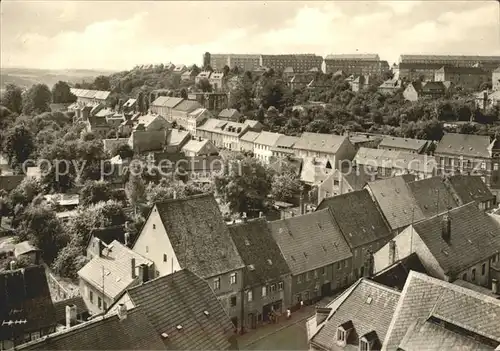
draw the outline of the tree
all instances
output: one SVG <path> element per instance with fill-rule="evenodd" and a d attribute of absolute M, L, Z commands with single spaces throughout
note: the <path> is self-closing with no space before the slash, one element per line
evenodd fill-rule
<path fill-rule="evenodd" d="M 228 65 L 226 65 L 223 67 L 223 72 L 225 77 L 226 76 L 230 73 L 230 69 Z"/>
<path fill-rule="evenodd" d="M 143 180 L 141 174 L 137 174 L 137 169 L 135 169 L 130 172 L 129 176 L 129 180 L 125 186 L 125 190 L 128 199 L 130 203 L 134 208 L 135 213 L 139 204 L 144 202 L 145 198 L 145 185 Z"/>
<path fill-rule="evenodd" d="M 209 81 L 209 80 L 205 78 L 203 79 L 202 79 L 198 82 L 197 87 L 199 89 L 203 92 L 211 92 L 212 90 L 212 86 Z"/>
<path fill-rule="evenodd" d="M 20 240 L 28 240 L 35 246 L 42 250 L 42 256 L 45 262 L 50 263 L 53 261 L 60 249 L 64 247 L 68 241 L 62 226 L 54 210 L 47 205 L 38 205 L 30 204 L 24 213 L 20 226 L 18 230 Z"/>
<path fill-rule="evenodd" d="M 112 151 L 112 156 L 114 156 L 119 155 L 122 160 L 125 159 L 130 159 L 134 156 L 134 152 L 128 144 L 122 144 L 118 146 Z"/>
<path fill-rule="evenodd" d="M 60 276 L 69 278 L 73 280 L 77 280 L 78 276 L 77 272 L 90 260 L 84 255 L 84 247 L 74 245 L 70 243 L 59 251 L 57 256 L 52 265 L 52 269 Z"/>
<path fill-rule="evenodd" d="M 188 93 L 186 89 L 184 88 L 183 87 L 180 91 L 180 97 L 184 99 L 188 99 Z"/>
<path fill-rule="evenodd" d="M 55 103 L 71 103 L 76 101 L 77 97 L 73 94 L 71 92 L 70 87 L 67 82 L 59 81 L 53 86 L 52 91 L 52 101 Z"/>
<path fill-rule="evenodd" d="M 246 157 L 240 160 L 236 159 L 229 160 L 224 174 L 220 176 L 215 177 L 215 186 L 218 193 L 222 195 L 225 200 L 229 205 L 230 209 L 233 213 L 239 213 L 253 211 L 261 211 L 265 209 L 267 200 L 267 195 L 271 192 L 272 172 L 261 164 L 260 162 L 253 158 Z"/>
<path fill-rule="evenodd" d="M 145 113 L 146 111 L 146 109 L 144 103 L 144 92 L 142 91 L 140 91 L 137 96 L 137 107 L 139 112 L 141 113 Z"/>
<path fill-rule="evenodd" d="M 5 92 L 3 94 L 1 98 L 1 105 L 5 106 L 11 111 L 18 114 L 22 113 L 22 107 L 23 101 L 21 88 L 13 84 L 7 84 L 5 88 Z"/>
<path fill-rule="evenodd" d="M 19 185 L 10 192 L 9 197 L 9 201 L 13 209 L 16 205 L 26 206 L 32 202 L 35 198 L 43 192 L 43 188 L 40 182 L 34 178 L 25 177 Z"/>
<path fill-rule="evenodd" d="M 96 77 L 93 84 L 94 89 L 97 90 L 107 91 L 111 90 L 110 80 L 109 77 L 102 75 L 97 77 Z"/>
<path fill-rule="evenodd" d="M 251 110 L 253 107 L 253 83 L 251 79 L 247 75 L 243 75 L 245 76 L 239 81 L 234 90 L 230 95 L 229 106 L 243 112 Z"/>
<path fill-rule="evenodd" d="M 43 84 L 35 84 L 26 92 L 23 101 L 23 107 L 22 112 L 27 115 L 32 114 L 38 114 L 50 111 L 50 107 L 49 105 L 52 99 L 51 93 L 47 85 Z"/>
<path fill-rule="evenodd" d="M 26 125 L 24 124 L 17 124 L 7 130 L 3 137 L 3 149 L 8 158 L 10 164 L 13 168 L 22 165 L 30 156 L 35 151 L 34 139 L 33 135 Z"/>
<path fill-rule="evenodd" d="M 292 171 L 287 171 L 283 173 L 275 175 L 273 179 L 271 191 L 271 195 L 275 200 L 280 201 L 290 202 L 296 194 L 300 191 L 301 185 L 300 180 L 296 173 Z"/>
<path fill-rule="evenodd" d="M 80 191 L 80 203 L 84 206 L 86 206 L 100 202 L 109 200 L 112 196 L 112 190 L 110 185 L 108 182 L 100 181 L 87 181 Z"/>

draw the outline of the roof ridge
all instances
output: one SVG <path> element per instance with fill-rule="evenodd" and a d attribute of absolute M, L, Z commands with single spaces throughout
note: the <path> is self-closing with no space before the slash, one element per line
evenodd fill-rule
<path fill-rule="evenodd" d="M 463 208 L 472 206 L 475 207 L 475 201 L 472 201 L 467 203 L 453 208 L 449 210 L 448 209 L 440 212 L 437 214 L 435 214 L 432 216 L 424 219 L 415 224 L 426 222 L 437 217 L 443 216 L 446 213 L 450 213 L 450 214 L 462 209 Z"/>
<path fill-rule="evenodd" d="M 160 205 L 172 203 L 177 202 L 181 202 L 199 198 L 210 197 L 214 196 L 213 195 L 213 192 L 209 192 L 207 193 L 197 194 L 188 196 L 184 198 L 169 199 L 159 202 L 155 202 L 154 206 L 155 205 Z"/>
<path fill-rule="evenodd" d="M 376 287 L 387 291 L 388 292 L 394 293 L 398 295 L 402 295 L 400 291 L 396 289 L 385 285 L 374 281 L 368 278 L 363 277 L 359 279 L 363 282 Z"/>

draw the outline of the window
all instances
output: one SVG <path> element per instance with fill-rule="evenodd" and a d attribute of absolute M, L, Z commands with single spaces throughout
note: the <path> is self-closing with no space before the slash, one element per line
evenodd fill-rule
<path fill-rule="evenodd" d="M 344 268 L 347 268 L 348 264 L 347 265 L 347 260 L 345 260 L 344 263 Z"/>
<path fill-rule="evenodd" d="M 247 293 L 247 301 L 249 302 L 253 301 L 253 291 L 251 290 L 250 289 Z"/>
<path fill-rule="evenodd" d="M 102 301 L 101 297 L 98 297 L 98 308 L 101 309 L 102 307 Z"/>
<path fill-rule="evenodd" d="M 262 289 L 262 297 L 268 296 L 267 295 L 267 286 L 263 286 Z"/>
<path fill-rule="evenodd" d="M 39 339 L 41 336 L 39 331 L 35 331 L 37 332 L 32 332 L 31 335 L 31 339 L 32 341 L 35 340 Z"/>
<path fill-rule="evenodd" d="M 464 273 L 462 277 L 462 280 L 466 281 L 467 279 L 467 273 Z"/>
<path fill-rule="evenodd" d="M 310 280 L 310 272 L 307 272 L 305 273 L 306 281 L 308 281 Z"/>
<path fill-rule="evenodd" d="M 284 283 L 283 282 L 279 282 L 278 285 L 278 290 L 281 291 L 282 291 L 284 287 Z"/>
<path fill-rule="evenodd" d="M 106 310 L 107 310 L 107 303 L 103 301 L 103 309 Z"/>
<path fill-rule="evenodd" d="M 153 225 L 153 229 L 156 229 L 156 225 L 154 223 Z"/>
<path fill-rule="evenodd" d="M 317 279 L 319 274 L 318 271 L 318 269 L 317 269 L 315 270 L 314 271 L 314 278 Z"/>
<path fill-rule="evenodd" d="M 93 304 L 93 292 L 89 290 L 89 299 L 92 304 Z"/>
<path fill-rule="evenodd" d="M 472 270 L 472 273 L 471 277 L 472 281 L 475 281 L 476 274 L 476 270 L 474 267 Z"/>
<path fill-rule="evenodd" d="M 230 278 L 230 283 L 231 285 L 236 284 L 236 273 L 231 273 Z"/>
<path fill-rule="evenodd" d="M 167 262 L 167 255 L 165 254 L 163 254 L 163 262 Z"/>
<path fill-rule="evenodd" d="M 320 268 L 320 270 L 322 275 L 326 275 L 326 269 L 327 268 L 324 267 Z"/>
<path fill-rule="evenodd" d="M 343 342 L 345 342 L 345 331 L 340 329 L 338 329 L 337 332 L 337 340 Z"/>
<path fill-rule="evenodd" d="M 149 247 L 147 245 L 146 247 L 146 253 L 150 252 L 149 251 Z"/>
<path fill-rule="evenodd" d="M 276 284 L 272 284 L 270 287 L 271 294 L 272 293 L 276 291 Z"/>
<path fill-rule="evenodd" d="M 484 170 L 486 169 L 486 163 L 485 162 L 481 162 L 481 169 Z"/>
<path fill-rule="evenodd" d="M 220 278 L 215 278 L 213 282 L 213 289 L 215 290 L 219 290 L 220 288 Z"/>
<path fill-rule="evenodd" d="M 231 307 L 235 307 L 236 306 L 237 300 L 236 296 L 232 296 L 230 300 Z"/>
<path fill-rule="evenodd" d="M 359 350 L 362 351 L 368 351 L 370 350 L 368 342 L 364 340 L 360 340 L 359 345 Z"/>
<path fill-rule="evenodd" d="M 301 283 L 302 281 L 302 274 L 299 274 L 297 277 L 297 283 Z"/>
<path fill-rule="evenodd" d="M 486 265 L 484 262 L 482 265 L 482 275 L 484 276 L 486 272 Z"/>

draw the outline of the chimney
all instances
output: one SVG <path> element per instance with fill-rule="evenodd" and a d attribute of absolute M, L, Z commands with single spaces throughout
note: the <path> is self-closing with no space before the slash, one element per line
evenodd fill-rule
<path fill-rule="evenodd" d="M 177 199 L 177 193 L 175 190 L 173 193 L 173 199 Z"/>
<path fill-rule="evenodd" d="M 130 234 L 128 231 L 124 233 L 124 242 L 125 246 L 127 246 L 128 247 L 130 239 Z"/>
<path fill-rule="evenodd" d="M 135 258 L 131 258 L 131 275 L 132 279 L 135 279 L 136 277 L 135 270 L 136 266 L 135 262 Z"/>
<path fill-rule="evenodd" d="M 396 248 L 396 243 L 394 240 L 390 240 L 392 241 L 389 241 L 389 265 L 390 265 L 394 264 L 395 260 Z"/>
<path fill-rule="evenodd" d="M 242 217 L 243 222 L 246 223 L 248 219 L 247 216 L 246 212 L 243 212 L 241 217 Z"/>
<path fill-rule="evenodd" d="M 374 261 L 373 263 L 374 257 L 373 259 L 373 254 L 369 249 L 366 253 L 365 262 L 364 267 L 365 265 L 364 273 L 364 277 L 368 278 L 372 276 L 373 276 L 374 266 Z"/>
<path fill-rule="evenodd" d="M 300 215 L 304 215 L 305 214 L 305 210 L 304 201 L 303 193 L 301 192 L 300 196 L 299 209 Z"/>
<path fill-rule="evenodd" d="M 103 246 L 104 246 L 100 239 L 96 237 L 93 237 L 92 242 L 93 240 L 91 250 L 94 257 L 100 257 L 102 256 Z"/>
<path fill-rule="evenodd" d="M 139 279 L 140 283 L 144 283 L 148 281 L 149 279 L 149 269 L 147 265 L 145 264 L 140 264 L 138 268 L 139 268 Z"/>
<path fill-rule="evenodd" d="M 450 214 L 445 214 L 442 219 L 442 234 L 441 232 L 442 239 L 448 243 L 450 242 L 451 236 L 451 219 L 449 215 Z"/>
<path fill-rule="evenodd" d="M 77 306 L 73 304 L 72 305 L 68 305 L 65 307 L 66 323 L 66 328 L 70 328 L 72 326 L 76 325 L 77 321 Z"/>
<path fill-rule="evenodd" d="M 127 317 L 127 307 L 123 303 L 118 305 L 117 314 L 119 319 L 122 320 L 126 319 Z"/>
<path fill-rule="evenodd" d="M 317 326 L 325 321 L 331 312 L 332 309 L 331 308 L 321 307 L 316 307 L 316 324 Z"/>
<path fill-rule="evenodd" d="M 11 270 L 15 270 L 16 268 L 16 262 L 17 261 L 13 260 L 11 261 L 10 261 L 9 265 L 9 269 Z"/>
<path fill-rule="evenodd" d="M 263 217 L 263 213 L 261 210 L 259 213 L 259 218 L 262 218 Z"/>
<path fill-rule="evenodd" d="M 492 293 L 494 294 L 498 294 L 498 280 L 493 278 L 492 281 Z"/>

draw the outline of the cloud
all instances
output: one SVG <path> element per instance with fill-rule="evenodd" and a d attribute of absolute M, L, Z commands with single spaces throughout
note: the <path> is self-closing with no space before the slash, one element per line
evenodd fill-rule
<path fill-rule="evenodd" d="M 420 4 L 421 4 L 421 1 L 401 1 L 395 0 L 397 1 L 379 1 L 380 4 L 389 8 L 396 14 L 400 15 L 403 14 L 407 14 L 411 12 L 414 8 Z"/>

